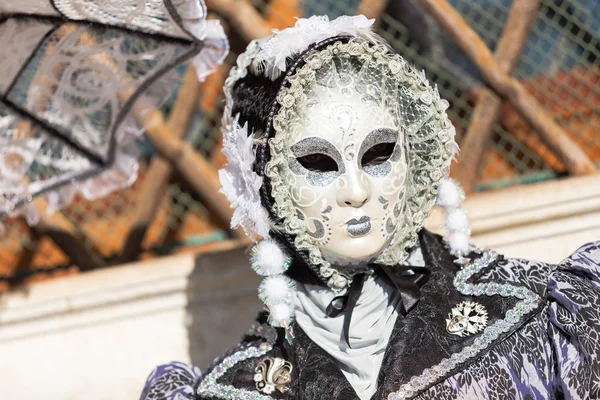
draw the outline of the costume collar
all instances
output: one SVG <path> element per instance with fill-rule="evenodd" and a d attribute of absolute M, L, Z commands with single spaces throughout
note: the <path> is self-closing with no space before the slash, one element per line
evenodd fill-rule
<path fill-rule="evenodd" d="M 479 256 L 477 266 L 469 265 L 459 274 L 460 268 L 446 249 L 440 237 L 423 230 L 419 236 L 425 262 L 431 271 L 431 277 L 423 287 L 421 300 L 404 316 L 399 315 L 391 335 L 384 357 L 378 379 L 378 388 L 373 400 L 386 400 L 390 393 L 399 393 L 398 399 L 414 397 L 435 384 L 460 371 L 485 354 L 492 348 L 517 329 L 540 310 L 542 303 L 539 296 L 524 288 L 499 282 L 483 282 L 478 272 L 484 268 L 491 269 L 502 260 L 502 256 L 494 257 L 493 252 Z M 298 325 L 294 323 L 295 340 L 284 345 L 299 373 L 295 383 L 296 398 L 339 400 L 359 399 L 357 395 L 332 358 L 306 335 Z M 446 330 L 446 319 L 453 306 L 467 300 L 479 302 L 488 310 L 488 328 L 482 333 L 464 337 L 449 334 Z M 469 283 L 457 288 L 465 277 Z M 522 313 L 516 311 L 522 303 L 525 307 Z"/>
<path fill-rule="evenodd" d="M 544 307 L 543 292 L 537 294 L 525 286 L 526 282 L 515 282 L 502 279 L 497 271 L 502 258 L 491 252 L 482 253 L 460 270 L 439 237 L 423 230 L 420 234 L 421 249 L 426 263 L 431 270 L 431 279 L 422 287 L 423 298 L 404 316 L 398 315 L 383 360 L 378 379 L 378 388 L 371 400 L 405 399 L 417 396 L 436 384 L 470 366 L 537 314 Z M 221 399 L 253 398 L 266 400 L 279 399 L 360 400 L 332 357 L 311 340 L 297 324 L 293 323 L 295 338 L 290 342 L 284 340 L 285 334 L 281 328 L 276 338 L 264 334 L 274 330 L 265 326 L 266 332 L 256 332 L 252 336 L 264 337 L 260 342 L 248 342 L 209 371 L 201 380 L 198 393 Z M 453 306 L 466 300 L 475 301 L 487 308 L 488 326 L 482 333 L 461 337 L 449 334 L 446 330 L 446 318 Z M 278 357 L 291 363 L 292 369 L 289 390 L 284 393 L 261 394 L 256 391 L 255 369 L 267 357 Z"/>

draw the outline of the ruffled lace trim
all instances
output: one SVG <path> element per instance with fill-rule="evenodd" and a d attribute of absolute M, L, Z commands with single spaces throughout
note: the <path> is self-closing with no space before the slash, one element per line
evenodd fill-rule
<path fill-rule="evenodd" d="M 306 225 L 298 216 L 289 192 L 289 184 L 282 179 L 282 173 L 287 167 L 287 161 L 283 150 L 289 133 L 301 120 L 293 106 L 301 97 L 306 96 L 303 90 L 316 80 L 316 71 L 343 52 L 364 62 L 386 65 L 390 74 L 400 87 L 408 89 L 398 93 L 406 101 L 404 120 L 408 151 L 409 170 L 405 208 L 402 212 L 405 217 L 404 223 L 400 223 L 391 244 L 375 261 L 387 265 L 395 265 L 403 262 L 408 256 L 408 249 L 415 246 L 418 239 L 417 232 L 421 229 L 435 202 L 438 184 L 448 174 L 451 161 L 458 149 L 454 139 L 455 131 L 445 112 L 449 102 L 440 99 L 438 91 L 430 86 L 424 74 L 413 69 L 399 55 L 391 54 L 383 44 L 374 46 L 364 39 L 356 38 L 345 44 L 339 42 L 307 57 L 306 62 L 289 80 L 289 85 L 283 87 L 278 95 L 277 100 L 281 107 L 273 122 L 275 137 L 269 140 L 271 159 L 266 168 L 266 174 L 270 179 L 276 214 L 285 220 L 283 229 L 289 234 L 295 235 L 295 244 L 298 250 L 307 250 L 312 269 L 332 287 L 338 289 L 350 283 L 350 275 L 337 270 L 332 264 L 325 260 L 317 246 L 313 244 Z"/>
<path fill-rule="evenodd" d="M 245 169 L 236 158 L 237 150 L 233 151 L 235 146 L 240 146 L 235 142 L 239 140 L 252 146 L 253 134 L 248 138 L 239 137 L 240 132 L 248 131 L 239 125 L 236 118 L 232 117 L 233 101 L 232 89 L 236 82 L 247 75 L 249 66 L 259 50 L 261 40 L 254 40 L 248 46 L 246 52 L 242 53 L 237 59 L 236 65 L 232 68 L 224 86 L 225 104 L 222 120 L 222 131 L 225 143 L 229 143 L 227 147 L 231 149 L 229 155 L 226 154 L 229 164 L 218 172 L 224 193 L 229 193 L 228 199 L 232 202 L 232 207 L 236 208 L 232 222 L 232 226 L 241 226 L 248 237 L 255 241 L 261 236 L 266 239 L 269 235 L 269 223 L 267 211 L 260 205 L 259 191 L 260 185 L 246 184 L 246 182 L 263 182 L 251 168 L 254 161 L 254 154 L 252 154 L 251 164 Z M 234 201 L 238 199 L 242 201 Z"/>
<path fill-rule="evenodd" d="M 28 61 L 53 25 L 34 18 L 10 18 L 0 26 L 0 37 L 11 46 L 4 53 L 12 55 L 3 62 L 8 72 L 0 81 L 0 95 L 15 83 L 16 89 L 11 90 L 11 101 L 49 125 L 61 127 L 90 153 L 108 153 L 110 141 L 93 130 L 107 121 L 93 120 L 94 112 L 86 109 L 106 104 L 115 116 L 124 101 L 112 98 L 130 80 L 128 89 L 143 90 L 143 104 L 138 103 L 135 108 L 142 113 L 159 109 L 172 95 L 181 82 L 181 74 L 174 69 L 176 62 L 193 55 L 193 64 L 200 81 L 215 70 L 229 52 L 228 42 L 219 21 L 206 21 L 206 7 L 202 0 L 101 0 L 92 2 L 85 0 L 55 0 L 56 10 L 71 21 L 90 21 L 142 32 L 140 39 L 119 47 L 117 43 L 136 33 L 119 30 L 119 36 L 110 41 L 100 35 L 94 25 L 77 24 L 73 33 L 56 35 L 54 49 Z M 102 171 L 82 154 L 58 141 L 42 127 L 33 126 L 24 134 L 23 126 L 31 126 L 27 118 L 0 103 L 0 145 L 0 214 L 24 215 L 32 226 L 39 220 L 35 206 L 28 204 L 37 193 L 44 193 L 51 212 L 67 207 L 76 193 L 91 201 L 129 186 L 136 180 L 139 167 L 135 142 L 143 133 L 144 128 L 129 114 L 121 122 L 108 121 L 119 125 L 114 136 L 116 150 L 110 160 L 110 167 Z M 21 65 L 28 62 L 37 63 L 36 70 L 51 68 L 51 64 L 70 65 L 74 79 L 64 79 L 44 92 L 37 81 L 32 81 L 21 73 Z M 113 60 L 115 72 L 106 76 L 105 68 L 89 62 L 102 57 Z M 96 102 L 89 101 L 78 108 L 69 103 L 86 96 L 91 97 L 90 91 L 97 96 Z M 48 105 L 48 110 L 34 108 L 39 96 L 57 103 Z M 12 5 L 11 12 L 35 13 L 26 1 L 23 6 Z M 90 36 L 89 43 L 79 43 L 77 34 Z M 85 88 L 74 96 L 72 86 L 77 84 Z M 136 73 L 125 75 L 126 64 Z M 147 46 L 135 54 L 134 45 Z M 155 49 L 148 44 L 156 35 Z M 157 62 L 142 64 L 144 57 Z M 69 94 L 53 96 L 59 89 Z M 75 123 L 67 121 L 67 117 L 78 118 Z M 102 134 L 108 136 L 109 129 L 103 129 Z M 167 35 L 177 40 L 165 39 Z M 195 44 L 203 42 L 201 48 Z"/>

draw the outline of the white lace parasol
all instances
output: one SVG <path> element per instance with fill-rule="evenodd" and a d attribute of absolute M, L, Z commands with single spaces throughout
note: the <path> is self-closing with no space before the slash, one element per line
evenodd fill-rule
<path fill-rule="evenodd" d="M 144 131 L 144 116 L 171 103 L 183 77 L 181 63 L 191 59 L 201 80 L 211 73 L 228 53 L 227 40 L 218 21 L 206 21 L 206 8 L 202 0 L 11 0 L 0 3 L 0 146 L 0 215 L 23 213 L 31 224 L 35 224 L 38 216 L 30 205 L 31 200 L 38 195 L 45 195 L 51 212 L 64 206 L 78 193 L 91 201 L 134 183 L 138 170 L 136 141 Z"/>

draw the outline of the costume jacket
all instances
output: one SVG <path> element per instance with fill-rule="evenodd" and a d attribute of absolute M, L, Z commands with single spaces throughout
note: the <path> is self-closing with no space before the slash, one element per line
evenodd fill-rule
<path fill-rule="evenodd" d="M 600 242 L 586 244 L 558 265 L 518 259 L 506 259 L 492 252 L 471 255 L 473 262 L 463 267 L 455 263 L 439 236 L 423 230 L 420 234 L 420 243 L 426 265 L 431 271 L 430 279 L 422 288 L 422 298 L 406 315 L 398 317 L 388 344 L 378 378 L 378 388 L 372 399 L 376 400 L 409 398 L 422 399 L 581 399 L 600 398 Z M 205 370 L 179 362 L 157 367 L 148 379 L 141 400 L 285 399 L 328 400 L 355 400 L 359 399 L 332 357 L 311 340 L 297 324 L 293 324 L 294 340 L 286 340 L 283 330 L 271 328 L 260 315 L 257 323 L 239 344 Z M 478 333 L 460 336 L 448 334 L 447 321 L 452 307 L 464 301 L 476 301 L 487 309 L 487 328 Z M 258 390 L 257 367 L 266 357 L 276 357 L 290 362 L 291 378 L 284 388 L 267 394 Z"/>

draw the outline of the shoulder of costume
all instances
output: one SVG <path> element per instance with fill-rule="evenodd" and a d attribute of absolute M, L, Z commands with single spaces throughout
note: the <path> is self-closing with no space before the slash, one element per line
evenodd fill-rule
<path fill-rule="evenodd" d="M 203 372 L 198 368 L 192 365 L 180 362 L 172 362 L 156 367 L 150 374 L 146 381 L 140 400 L 196 400 L 195 389 Z"/>
<path fill-rule="evenodd" d="M 492 263 L 487 271 L 479 277 L 478 282 L 488 281 L 501 283 L 524 287 L 543 298 L 546 293 L 548 280 L 551 273 L 556 267 L 556 265 L 540 261 L 520 258 L 510 258 L 498 255 L 495 263 Z"/>
<path fill-rule="evenodd" d="M 556 265 L 534 260 L 507 257 L 493 250 L 471 245 L 468 253 L 463 257 L 453 257 L 447 243 L 442 236 L 424 229 L 420 232 L 421 240 L 421 245 L 426 244 L 429 251 L 437 253 L 436 258 L 442 261 L 441 265 L 454 271 L 460 275 L 466 275 L 465 269 L 477 271 L 469 274 L 469 282 L 476 284 L 496 283 L 524 287 L 543 297 L 545 293 L 549 275 Z M 446 254 L 442 257 L 440 253 Z"/>
<path fill-rule="evenodd" d="M 494 251 L 470 246 L 469 252 L 455 257 L 439 236 L 423 231 L 421 242 L 426 260 L 432 270 L 432 277 L 422 289 L 434 295 L 425 295 L 417 307 L 403 319 L 399 319 L 400 324 L 418 325 L 434 339 L 412 344 L 414 354 L 425 354 L 429 351 L 429 356 L 416 359 L 404 367 L 403 375 L 398 377 L 398 391 L 390 394 L 391 399 L 395 394 L 398 398 L 418 396 L 432 386 L 465 369 L 524 326 L 544 309 L 547 283 L 554 266 L 540 262 L 506 258 Z M 398 339 L 397 343 L 404 349 L 405 339 Z M 444 302 L 439 302 L 440 295 L 444 296 Z M 446 317 L 446 324 L 439 322 Z M 402 350 L 403 357 L 409 353 Z"/>
<path fill-rule="evenodd" d="M 595 242 L 590 242 L 582 246 L 572 254 L 557 265 L 557 270 L 568 270 L 579 271 L 579 273 L 593 278 L 597 280 L 600 275 L 600 241 L 593 241 Z"/>
<path fill-rule="evenodd" d="M 198 383 L 196 391 L 199 399 L 245 399 L 268 400 L 276 399 L 281 397 L 279 392 L 268 394 L 263 390 L 258 389 L 259 385 L 264 387 L 265 383 L 262 379 L 257 379 L 257 366 L 264 360 L 268 358 L 276 358 L 281 359 L 280 349 L 276 344 L 280 333 L 266 322 L 266 318 L 262 313 L 257 321 L 245 335 L 242 341 L 213 362 L 211 366 L 203 373 Z"/>
<path fill-rule="evenodd" d="M 600 297 L 600 241 L 585 244 L 571 255 L 556 265 L 551 274 L 548 282 L 549 322 L 549 333 L 553 341 L 560 350 L 556 352 L 557 356 L 557 365 L 569 365 L 560 376 L 561 387 L 575 387 L 579 398 L 598 398 L 599 392 L 593 381 L 583 377 L 595 376 L 600 370 Z"/>
<path fill-rule="evenodd" d="M 496 262 L 490 265 L 488 272 L 480 277 L 480 280 L 502 281 L 524 286 L 543 297 L 547 296 L 548 287 L 558 276 L 566 274 L 596 282 L 600 282 L 600 240 L 583 245 L 573 253 L 557 264 L 548 263 L 534 260 L 517 258 L 507 258 L 499 256 Z"/>
<path fill-rule="evenodd" d="M 593 326 L 592 331 L 597 332 L 600 328 L 600 241 L 586 243 L 564 260 L 554 266 L 548 281 L 548 299 L 552 302 L 555 309 L 554 317 L 559 314 L 564 317 L 562 322 L 567 319 L 565 315 L 570 315 L 578 329 L 584 329 L 583 326 Z"/>
<path fill-rule="evenodd" d="M 265 314 L 261 313 L 254 324 L 239 343 L 217 358 L 212 363 L 207 369 L 201 370 L 195 366 L 180 362 L 173 362 L 156 367 L 148 377 L 141 396 L 139 400 L 179 400 L 248 399 L 265 400 L 278 399 L 277 395 L 273 396 L 265 395 L 257 390 L 257 383 L 254 378 L 257 365 L 265 358 L 281 355 L 275 345 L 279 334 L 276 329 L 267 324 Z"/>

